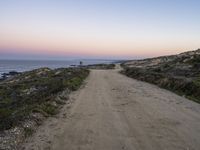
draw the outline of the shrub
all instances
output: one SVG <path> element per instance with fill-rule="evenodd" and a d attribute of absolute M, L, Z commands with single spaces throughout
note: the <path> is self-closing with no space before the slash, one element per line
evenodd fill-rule
<path fill-rule="evenodd" d="M 41 109 L 45 112 L 50 115 L 54 115 L 57 114 L 57 107 L 49 103 L 46 103 L 41 105 Z"/>
<path fill-rule="evenodd" d="M 3 81 L 3 84 L 0 84 L 0 130 L 8 129 L 20 123 L 29 116 L 30 113 L 34 111 L 38 111 L 46 116 L 46 114 L 53 115 L 57 113 L 57 106 L 52 105 L 53 100 L 54 102 L 60 105 L 65 103 L 61 102 L 56 102 L 55 98 L 56 94 L 63 90 L 67 88 L 71 90 L 75 90 L 81 85 L 82 81 L 86 78 L 89 73 L 89 71 L 85 69 L 77 68 L 63 68 L 52 70 L 46 68 L 38 69 L 31 71 L 26 72 L 12 78 L 11 80 Z"/>
<path fill-rule="evenodd" d="M 25 127 L 24 129 L 24 133 L 25 137 L 27 137 L 31 136 L 34 132 L 34 130 L 33 129 L 29 127 Z"/>
<path fill-rule="evenodd" d="M 187 79 L 189 78 L 183 77 L 177 77 L 172 74 L 166 74 L 165 72 L 159 71 L 159 73 L 153 68 L 154 69 L 140 68 L 127 68 L 121 73 L 123 73 L 130 77 L 143 81 L 149 82 L 157 85 L 161 87 L 175 92 L 180 95 L 185 95 L 191 99 L 196 101 L 200 103 L 200 77 L 194 77 Z"/>

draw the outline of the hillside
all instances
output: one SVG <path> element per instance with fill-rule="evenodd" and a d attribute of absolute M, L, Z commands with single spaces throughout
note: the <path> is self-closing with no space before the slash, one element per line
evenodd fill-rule
<path fill-rule="evenodd" d="M 64 104 L 67 102 L 70 91 L 77 90 L 85 78 L 88 76 L 89 72 L 87 69 L 77 68 L 61 68 L 53 70 L 48 68 L 41 68 L 35 70 L 24 72 L 10 77 L 0 82 L 0 145 L 0 149 L 15 149 L 15 146 L 22 142 L 24 139 L 32 134 L 37 126 L 41 124 L 47 117 L 56 115 Z"/>
<path fill-rule="evenodd" d="M 164 56 L 160 57 L 152 58 L 141 60 L 137 60 L 129 61 L 125 63 L 122 64 L 123 68 L 124 68 L 123 73 L 130 77 L 140 80 L 152 83 L 175 92 L 197 102 L 200 102 L 200 49 L 198 49 L 198 50 L 181 53 L 177 55 Z"/>

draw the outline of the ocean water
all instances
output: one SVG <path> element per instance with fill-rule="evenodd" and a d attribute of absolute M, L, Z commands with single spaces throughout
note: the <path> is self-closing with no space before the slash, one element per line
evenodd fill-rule
<path fill-rule="evenodd" d="M 0 60 L 0 78 L 2 74 L 3 73 L 7 73 L 11 71 L 15 71 L 20 72 L 28 71 L 39 68 L 43 67 L 47 67 L 52 69 L 64 67 L 70 67 L 72 65 L 79 65 L 80 60 L 69 60 L 63 61 L 45 60 L 10 60 Z M 81 60 L 83 63 L 83 65 L 97 64 L 102 63 L 106 63 L 106 64 L 114 62 L 111 60 Z"/>

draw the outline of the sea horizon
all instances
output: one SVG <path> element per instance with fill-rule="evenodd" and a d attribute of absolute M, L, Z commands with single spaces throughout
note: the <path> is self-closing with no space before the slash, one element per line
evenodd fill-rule
<path fill-rule="evenodd" d="M 0 59 L 0 77 L 1 77 L 3 73 L 8 73 L 12 71 L 20 72 L 29 71 L 35 69 L 46 67 L 47 67 L 51 69 L 62 68 L 66 68 L 74 66 L 78 66 L 80 64 L 80 60 L 83 64 L 81 65 L 103 64 L 101 63 L 106 64 L 113 63 L 118 60 L 99 59 L 75 59 L 57 60 L 49 60 L 43 59 L 34 60 L 36 59 L 31 60 L 21 59 Z"/>

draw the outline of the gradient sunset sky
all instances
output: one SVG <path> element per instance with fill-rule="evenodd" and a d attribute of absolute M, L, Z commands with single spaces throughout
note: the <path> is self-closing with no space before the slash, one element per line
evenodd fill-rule
<path fill-rule="evenodd" d="M 200 47 L 200 0 L 0 0 L 0 59 L 55 59 L 78 58 L 94 58 L 117 59 L 130 59 L 150 57 L 162 55 L 174 54 L 189 50 L 193 50 Z"/>

